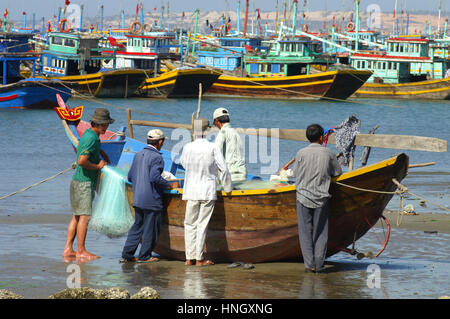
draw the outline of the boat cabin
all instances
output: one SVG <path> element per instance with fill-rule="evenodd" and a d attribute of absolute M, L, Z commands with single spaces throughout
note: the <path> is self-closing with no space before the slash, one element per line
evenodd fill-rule
<path fill-rule="evenodd" d="M 60 76 L 86 74 L 96 73 L 102 68 L 102 60 L 112 57 L 103 57 L 98 47 L 100 36 L 87 33 L 73 33 L 56 32 L 48 34 L 48 50 L 43 50 L 41 61 L 42 66 L 41 73 L 50 76 Z"/>
<path fill-rule="evenodd" d="M 269 50 L 268 54 L 260 54 L 246 55 L 244 61 L 246 72 L 251 76 L 285 76 L 304 75 L 309 74 L 315 70 L 319 71 L 323 71 L 322 67 L 330 64 L 334 64 L 335 60 L 329 56 L 322 55 L 322 43 L 319 41 L 315 41 L 305 38 L 297 39 L 280 40 L 276 42 L 274 47 Z"/>
<path fill-rule="evenodd" d="M 104 64 L 104 68 L 122 68 L 145 69 L 155 70 L 159 73 L 160 65 L 160 59 L 168 58 L 172 56 L 173 41 L 177 38 L 174 32 L 145 32 L 142 34 L 126 34 L 127 41 L 125 48 L 120 48 L 118 47 L 101 51 L 106 54 L 113 54 L 117 59 Z"/>
<path fill-rule="evenodd" d="M 224 70 L 232 71 L 241 67 L 242 56 L 250 52 L 267 52 L 269 48 L 262 44 L 262 39 L 258 38 L 237 38 L 225 37 L 223 38 L 219 38 L 219 47 L 202 48 L 196 51 L 200 64 Z"/>
<path fill-rule="evenodd" d="M 30 48 L 28 41 L 33 35 L 30 34 L 11 32 L 0 32 L 0 83 L 4 85 L 18 81 L 23 78 L 20 73 L 21 63 L 28 63 L 24 61 L 30 61 L 34 72 L 37 57 L 33 54 L 28 52 Z"/>
<path fill-rule="evenodd" d="M 405 83 L 421 81 L 432 79 L 441 79 L 445 76 L 446 65 L 444 59 L 435 58 L 433 50 L 430 46 L 430 40 L 423 38 L 390 38 L 387 42 L 387 52 L 378 52 L 374 51 L 354 53 L 351 58 L 351 66 L 357 69 L 370 70 L 374 73 L 367 82 L 372 83 Z"/>

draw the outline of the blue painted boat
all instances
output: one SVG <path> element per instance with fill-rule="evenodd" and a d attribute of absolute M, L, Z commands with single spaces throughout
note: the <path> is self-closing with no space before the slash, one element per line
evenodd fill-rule
<path fill-rule="evenodd" d="M 36 71 L 36 62 L 38 58 L 37 54 L 29 51 L 28 39 L 33 35 L 9 32 L 0 32 L 0 108 L 52 108 L 57 106 L 57 102 L 55 93 L 59 93 L 65 102 L 71 97 L 71 89 L 61 81 L 41 79 L 34 78 Z M 21 63 L 32 63 L 32 78 L 22 79 L 20 72 Z"/>
<path fill-rule="evenodd" d="M 71 90 L 68 88 L 60 81 L 53 80 L 53 81 L 32 78 L 5 85 L 0 85 L 0 109 L 5 108 L 33 108 L 46 109 L 56 107 L 57 103 L 55 94 L 57 91 L 65 102 L 71 97 Z"/>

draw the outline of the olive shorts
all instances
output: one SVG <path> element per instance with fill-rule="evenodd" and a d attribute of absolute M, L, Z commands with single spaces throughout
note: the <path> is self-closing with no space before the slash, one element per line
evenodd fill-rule
<path fill-rule="evenodd" d="M 92 203 L 95 195 L 95 191 L 92 187 L 91 182 L 83 182 L 71 180 L 70 189 L 70 201 L 72 207 L 73 215 L 84 215 L 91 216 L 92 212 Z"/>

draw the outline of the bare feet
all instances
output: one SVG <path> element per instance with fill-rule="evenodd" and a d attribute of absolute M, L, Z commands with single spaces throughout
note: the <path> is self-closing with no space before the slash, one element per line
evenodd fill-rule
<path fill-rule="evenodd" d="M 65 248 L 63 251 L 63 252 L 62 256 L 65 257 L 75 257 L 76 255 L 75 251 L 71 248 Z"/>
<path fill-rule="evenodd" d="M 196 262 L 196 266 L 202 266 L 215 265 L 213 264 L 215 263 L 210 260 L 197 260 Z"/>
<path fill-rule="evenodd" d="M 186 260 L 185 265 L 187 266 L 191 266 L 195 264 L 195 260 L 189 259 L 191 260 Z"/>
<path fill-rule="evenodd" d="M 88 250 L 84 250 L 82 251 L 77 251 L 76 253 L 76 257 L 79 258 L 84 258 L 95 259 L 100 258 L 100 257 L 87 251 Z"/>

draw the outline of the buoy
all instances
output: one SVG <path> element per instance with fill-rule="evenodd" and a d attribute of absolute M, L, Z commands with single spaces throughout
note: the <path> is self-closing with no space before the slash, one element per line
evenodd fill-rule
<path fill-rule="evenodd" d="M 138 21 L 132 22 L 129 28 L 130 33 L 134 34 L 138 34 L 142 32 L 143 28 L 142 24 Z M 137 26 L 138 28 L 135 27 Z"/>
<path fill-rule="evenodd" d="M 351 32 L 355 30 L 355 24 L 353 22 L 349 22 L 347 26 L 347 31 L 350 31 Z"/>
<path fill-rule="evenodd" d="M 62 32 L 66 32 L 66 33 L 70 31 L 71 30 L 71 26 L 69 21 L 67 19 L 63 19 L 59 22 L 58 27 L 59 31 Z M 62 28 L 63 24 L 63 22 L 65 27 L 64 29 Z"/>
<path fill-rule="evenodd" d="M 151 24 L 147 23 L 145 25 L 144 23 L 143 30 L 146 32 L 150 32 L 152 31 L 152 27 Z"/>

